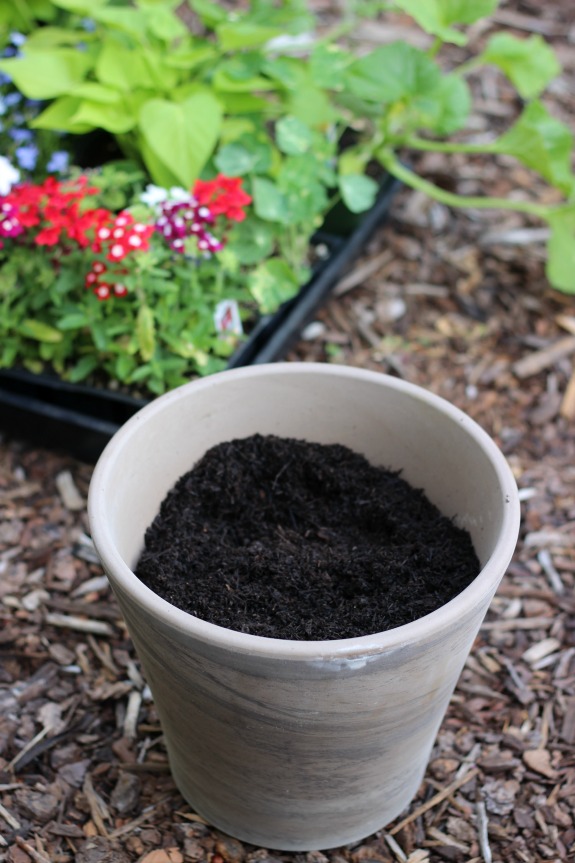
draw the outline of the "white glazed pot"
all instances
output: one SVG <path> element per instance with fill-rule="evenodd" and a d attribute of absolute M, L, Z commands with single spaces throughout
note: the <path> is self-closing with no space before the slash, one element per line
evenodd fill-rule
<path fill-rule="evenodd" d="M 89 514 L 93 540 L 118 600 L 153 695 L 164 732 L 172 773 L 181 793 L 197 812 L 223 831 L 258 846 L 287 850 L 324 849 L 354 842 L 385 826 L 405 809 L 417 791 L 451 695 L 490 602 L 513 554 L 518 534 L 519 506 L 516 485 L 505 459 L 487 434 L 471 419 L 444 400 L 416 386 L 382 374 L 335 365 L 282 363 L 223 372 L 185 385 L 153 401 L 124 425 L 108 445 L 95 468 L 89 495 Z M 307 642 L 265 638 L 232 631 L 199 619 L 169 604 L 141 583 L 133 573 L 147 530 L 169 489 L 212 445 L 257 433 L 347 445 L 381 467 L 402 470 L 402 476 L 470 533 L 483 569 L 470 586 L 440 609 L 414 622 L 382 633 L 340 640 Z"/>

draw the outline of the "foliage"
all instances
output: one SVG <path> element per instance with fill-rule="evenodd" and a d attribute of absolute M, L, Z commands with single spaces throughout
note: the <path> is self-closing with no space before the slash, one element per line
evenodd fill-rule
<path fill-rule="evenodd" d="M 135 384 L 156 394 L 186 381 L 191 373 L 207 373 L 223 366 L 235 343 L 233 333 L 215 333 L 213 315 L 218 302 L 249 298 L 245 275 L 236 271 L 230 286 L 229 269 L 237 267 L 238 227 L 244 220 L 251 198 L 241 187 L 241 180 L 220 177 L 213 181 L 196 181 L 192 196 L 181 189 L 163 190 L 149 185 L 129 206 L 115 213 L 103 206 L 109 186 L 117 187 L 123 176 L 116 166 L 61 182 L 52 177 L 40 184 L 18 183 L 1 199 L 0 226 L 4 259 L 0 272 L 0 365 L 11 366 L 17 361 L 38 372 L 46 363 L 75 382 L 97 372 L 125 384 Z M 132 171 L 131 182 L 145 179 L 137 172 Z M 17 289 L 22 283 L 31 286 L 26 290 Z"/>
<path fill-rule="evenodd" d="M 549 224 L 548 278 L 557 289 L 575 293 L 575 270 L 570 264 L 575 237 L 575 179 L 572 168 L 573 134 L 544 106 L 544 90 L 561 69 L 551 49 L 540 36 L 521 38 L 499 31 L 489 37 L 481 53 L 446 73 L 440 62 L 442 44 L 451 41 L 465 50 L 468 27 L 494 11 L 498 0 L 394 0 L 350 0 L 340 27 L 319 37 L 306 2 L 257 0 L 232 10 L 208 0 L 20 0 L 17 12 L 1 11 L 0 19 L 25 31 L 2 46 L 0 110 L 4 112 L 3 157 L 40 187 L 54 153 L 71 151 L 76 157 L 86 136 L 105 132 L 123 152 L 125 159 L 89 174 L 90 204 L 156 227 L 147 250 L 137 252 L 124 282 L 126 295 L 112 292 L 106 301 L 74 284 L 74 273 L 86 267 L 86 248 L 54 248 L 55 258 L 25 253 L 22 237 L 6 235 L 13 246 L 0 271 L 0 289 L 8 321 L 25 308 L 27 325 L 3 323 L 2 364 L 23 359 L 29 366 L 47 362 L 78 379 L 97 367 L 126 383 L 140 380 L 157 392 L 196 370 L 212 370 L 231 345 L 213 329 L 214 305 L 224 298 L 244 297 L 244 306 L 266 313 L 294 294 L 307 275 L 309 238 L 339 198 L 355 214 L 368 209 L 375 199 L 377 166 L 449 206 L 512 209 L 526 213 Z M 186 219 L 177 200 L 165 199 L 172 187 L 189 190 L 221 176 L 240 183 L 251 200 L 245 221 L 228 223 L 221 247 L 180 251 L 162 233 L 139 197 L 150 178 L 162 192 L 165 219 Z M 404 157 L 417 150 L 512 157 L 540 176 L 552 189 L 542 201 L 458 195 L 437 186 L 407 168 Z M 517 90 L 518 117 L 500 137 L 475 143 L 466 129 L 472 102 L 467 77 L 485 63 L 497 68 Z M 348 37 L 361 16 L 390 8 L 408 13 L 434 39 L 427 51 L 399 40 L 358 57 Z M 17 285 L 33 283 L 42 287 L 23 299 Z M 57 335 L 30 325 L 30 321 L 55 328 Z M 230 215 L 211 213 L 218 226 Z M 118 319 L 131 307 L 132 323 Z M 74 338 L 85 338 L 77 357 Z M 0 163 L 0 182 L 10 171 Z"/>

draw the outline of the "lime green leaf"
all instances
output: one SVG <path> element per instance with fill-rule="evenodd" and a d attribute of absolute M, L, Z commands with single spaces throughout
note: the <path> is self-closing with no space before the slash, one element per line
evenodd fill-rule
<path fill-rule="evenodd" d="M 222 51 L 226 52 L 258 47 L 264 44 L 273 38 L 282 34 L 282 30 L 276 27 L 270 27 L 249 22 L 236 20 L 217 25 L 216 30 L 217 37 Z"/>
<path fill-rule="evenodd" d="M 550 115 L 544 105 L 539 102 L 532 102 L 526 108 L 516 123 L 491 146 L 493 151 L 514 156 L 526 166 L 536 171 L 549 182 L 558 188 L 567 196 L 571 195 L 575 189 L 575 179 L 571 167 L 571 154 L 573 147 L 573 135 L 565 125 Z"/>
<path fill-rule="evenodd" d="M 144 104 L 140 112 L 139 125 L 143 138 L 157 159 L 167 166 L 179 182 L 185 186 L 190 187 L 211 155 L 217 141 L 221 127 L 222 109 L 217 99 L 209 93 L 198 93 L 177 104 L 160 99 L 153 99 Z"/>
<path fill-rule="evenodd" d="M 346 78 L 346 87 L 355 95 L 365 100 L 383 103 L 397 102 L 404 99 L 427 94 L 434 91 L 437 87 L 440 79 L 439 69 L 425 53 L 403 42 L 395 42 L 381 47 L 351 64 L 348 68 Z"/>
<path fill-rule="evenodd" d="M 27 52 L 43 48 L 51 48 L 64 45 L 77 45 L 80 36 L 76 30 L 53 26 L 38 27 L 38 28 L 28 36 L 25 44 Z M 83 41 L 89 41 L 91 37 L 91 33 L 82 34 Z"/>
<path fill-rule="evenodd" d="M 110 0 L 52 0 L 53 4 L 59 8 L 88 16 L 99 7 L 105 6 Z"/>
<path fill-rule="evenodd" d="M 151 309 L 148 306 L 144 305 L 139 308 L 136 323 L 136 338 L 142 359 L 146 362 L 152 359 L 156 346 L 154 317 Z"/>
<path fill-rule="evenodd" d="M 261 312 L 265 314 L 273 312 L 282 304 L 294 296 L 300 288 L 296 275 L 285 260 L 278 258 L 272 258 L 256 268 L 251 279 L 250 291 L 257 303 Z"/>
<path fill-rule="evenodd" d="M 186 37 L 190 32 L 181 19 L 171 10 L 164 5 L 155 4 L 148 6 L 143 6 L 142 9 L 148 30 L 159 39 L 169 44 L 176 40 Z"/>
<path fill-rule="evenodd" d="M 137 9 L 104 6 L 96 9 L 90 15 L 91 18 L 104 25 L 104 28 L 115 29 L 135 38 L 139 42 L 143 43 L 146 39 L 146 21 L 144 15 Z"/>
<path fill-rule="evenodd" d="M 118 90 L 131 91 L 132 89 L 149 87 L 155 90 L 155 83 L 145 62 L 143 53 L 132 49 L 119 43 L 116 39 L 110 37 L 104 39 L 96 63 L 95 71 L 99 81 Z"/>
<path fill-rule="evenodd" d="M 227 12 L 218 4 L 209 0 L 187 0 L 190 6 L 206 26 L 212 27 L 225 21 L 227 17 Z"/>
<path fill-rule="evenodd" d="M 121 95 L 117 90 L 105 85 L 92 82 L 84 82 L 75 88 L 71 94 L 73 97 L 85 99 L 96 102 L 100 102 L 106 104 L 117 104 L 121 102 Z"/>
<path fill-rule="evenodd" d="M 67 93 L 82 82 L 92 63 L 88 54 L 68 47 L 49 50 L 37 50 L 21 57 L 0 61 L 0 70 L 8 74 L 22 93 L 29 98 L 42 100 L 54 98 Z"/>
<path fill-rule="evenodd" d="M 262 177 L 255 177 L 253 183 L 252 189 L 254 201 L 254 208 L 257 216 L 265 221 L 269 221 L 285 223 L 288 218 L 288 207 L 286 197 L 272 181 Z"/>
<path fill-rule="evenodd" d="M 494 65 L 501 69 L 514 85 L 523 99 L 535 99 L 560 72 L 561 68 L 551 47 L 538 34 L 525 39 L 518 38 L 506 33 L 498 33 L 491 37 L 485 50 L 479 58 L 481 62 Z"/>
<path fill-rule="evenodd" d="M 546 270 L 549 281 L 553 287 L 570 294 L 575 294 L 575 205 L 573 204 L 556 210 L 548 216 L 551 232 L 547 252 L 548 252 Z"/>
<path fill-rule="evenodd" d="M 80 127 L 87 125 L 91 128 L 99 128 L 104 129 L 114 134 L 121 134 L 127 132 L 135 127 L 137 122 L 137 117 L 127 109 L 123 101 L 116 104 L 105 104 L 101 102 L 83 99 L 78 109 L 72 118 L 73 125 Z"/>
<path fill-rule="evenodd" d="M 95 128 L 93 124 L 85 122 L 83 123 L 78 123 L 75 118 L 81 103 L 79 99 L 65 96 L 56 100 L 51 104 L 29 124 L 33 128 L 44 129 L 48 129 L 71 132 L 75 134 L 83 134 L 90 131 Z"/>
<path fill-rule="evenodd" d="M 394 0 L 394 5 L 411 15 L 414 19 L 425 31 L 446 41 L 461 45 L 466 44 L 467 39 L 464 34 L 455 29 L 452 25 L 463 24 L 471 24 L 480 19 L 489 16 L 494 11 L 498 4 L 498 0 L 442 0 Z"/>
<path fill-rule="evenodd" d="M 312 132 L 310 128 L 300 120 L 292 116 L 287 116 L 280 119 L 276 125 L 276 138 L 279 149 L 284 153 L 290 155 L 297 155 L 305 153 L 310 149 L 312 142 Z"/>
<path fill-rule="evenodd" d="M 43 343 L 56 344 L 63 340 L 63 335 L 60 331 L 49 325 L 33 319 L 25 319 L 17 329 L 23 335 Z"/>
<path fill-rule="evenodd" d="M 338 177 L 338 183 L 339 189 L 343 200 L 349 210 L 354 213 L 360 213 L 369 209 L 373 204 L 376 198 L 379 187 L 376 181 L 371 178 L 364 175 L 350 174 Z"/>

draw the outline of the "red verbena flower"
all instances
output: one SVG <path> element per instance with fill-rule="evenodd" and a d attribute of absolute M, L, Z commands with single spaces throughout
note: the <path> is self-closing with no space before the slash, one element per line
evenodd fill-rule
<path fill-rule="evenodd" d="M 194 183 L 193 193 L 200 204 L 208 206 L 214 216 L 223 215 L 229 220 L 241 222 L 245 219 L 246 215 L 244 208 L 251 203 L 252 197 L 241 188 L 242 178 L 231 178 L 219 173 L 213 180 L 205 181 L 199 179 Z"/>

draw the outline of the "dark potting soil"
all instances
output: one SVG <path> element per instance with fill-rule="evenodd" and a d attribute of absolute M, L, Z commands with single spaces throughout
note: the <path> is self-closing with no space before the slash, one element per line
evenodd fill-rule
<path fill-rule="evenodd" d="M 477 576 L 480 566 L 469 536 L 396 473 L 371 465 L 364 457 L 341 445 L 324 445 L 280 437 L 258 435 L 216 445 L 174 485 L 145 536 L 145 547 L 135 572 L 149 588 L 175 606 L 205 620 L 233 630 L 269 637 L 302 640 L 321 640 L 353 637 L 383 631 L 412 621 L 435 610 L 458 594 Z"/>

